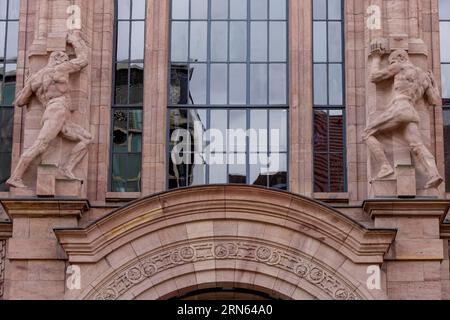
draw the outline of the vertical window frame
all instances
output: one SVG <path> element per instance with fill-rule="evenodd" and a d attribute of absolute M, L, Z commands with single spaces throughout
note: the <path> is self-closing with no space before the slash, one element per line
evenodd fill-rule
<path fill-rule="evenodd" d="M 348 171 L 346 145 L 347 145 L 346 114 L 346 71 L 345 23 L 346 19 L 345 14 L 345 0 L 341 0 L 340 12 L 341 16 L 340 19 L 329 19 L 329 0 L 325 0 L 326 4 L 325 8 L 326 12 L 325 19 L 316 19 L 314 15 L 315 11 L 315 4 L 317 0 L 311 0 L 312 18 L 311 26 L 312 34 L 312 77 L 313 129 L 313 187 L 314 193 L 344 193 L 348 192 Z M 342 152 L 330 152 L 330 125 L 329 127 L 330 113 L 334 111 L 338 111 L 342 112 L 342 123 L 343 136 L 342 146 L 343 144 Z M 341 62 L 330 61 L 329 52 L 329 22 L 341 22 Z M 330 65 L 340 65 L 342 74 L 342 105 L 334 105 L 330 104 Z M 316 152 L 316 124 L 315 120 L 317 111 L 327 112 L 327 152 Z M 317 65 L 326 65 L 327 97 L 327 104 L 316 104 L 315 69 Z M 326 34 L 326 61 L 315 62 L 315 39 L 316 31 L 314 26 L 316 22 L 325 22 L 326 26 L 325 30 Z M 343 167 L 341 176 L 343 183 L 342 189 L 336 190 L 332 189 L 333 182 L 331 180 L 332 176 L 331 159 L 331 155 L 342 155 Z M 318 154 L 327 156 L 327 174 L 328 180 L 326 190 L 317 190 L 317 177 L 316 170 L 317 156 Z"/>

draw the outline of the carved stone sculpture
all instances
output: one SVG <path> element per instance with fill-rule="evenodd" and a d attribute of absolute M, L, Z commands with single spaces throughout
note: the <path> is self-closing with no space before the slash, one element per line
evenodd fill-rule
<path fill-rule="evenodd" d="M 435 106 L 441 104 L 441 99 L 438 87 L 432 72 L 425 72 L 410 61 L 407 50 L 394 50 L 389 57 L 389 66 L 384 69 L 380 68 L 383 55 L 386 54 L 385 40 L 377 40 L 371 45 L 372 65 L 371 76 L 370 80 L 374 83 L 379 83 L 393 78 L 393 96 L 390 104 L 387 109 L 373 120 L 366 129 L 364 139 L 373 157 L 381 166 L 381 170 L 374 179 L 377 180 L 386 178 L 394 174 L 394 170 L 387 157 L 383 145 L 378 138 L 379 135 L 394 131 L 399 132 L 408 144 L 410 150 L 417 163 L 421 165 L 425 170 L 427 177 L 426 189 L 436 188 L 440 186 L 443 180 L 438 171 L 435 158 L 425 145 L 420 130 L 420 117 L 415 107 L 422 98 L 430 105 Z"/>
<path fill-rule="evenodd" d="M 15 107 L 23 107 L 29 104 L 34 95 L 45 109 L 42 119 L 42 127 L 34 144 L 22 155 L 16 168 L 8 182 L 11 187 L 20 188 L 26 188 L 22 178 L 33 161 L 48 149 L 50 143 L 59 135 L 68 140 L 77 143 L 69 155 L 67 161 L 61 164 L 59 169 L 62 175 L 70 179 L 76 179 L 73 173 L 74 169 L 87 153 L 89 144 L 93 141 L 92 135 L 82 127 L 70 121 L 71 115 L 73 111 L 68 101 L 70 75 L 79 72 L 88 65 L 88 50 L 86 44 L 78 33 L 69 33 L 67 37 L 67 43 L 73 46 L 76 56 L 72 61 L 64 51 L 56 51 L 50 54 L 48 63 L 44 68 L 29 77 L 24 87 L 18 94 L 15 101 Z"/>

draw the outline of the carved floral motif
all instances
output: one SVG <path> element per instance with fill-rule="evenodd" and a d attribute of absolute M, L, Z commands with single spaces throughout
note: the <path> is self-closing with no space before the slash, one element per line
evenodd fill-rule
<path fill-rule="evenodd" d="M 0 300 L 3 296 L 4 292 L 4 276 L 5 272 L 6 254 L 6 241 L 0 241 Z"/>
<path fill-rule="evenodd" d="M 356 293 L 356 289 L 341 279 L 333 272 L 299 253 L 279 249 L 271 245 L 262 245 L 246 242 L 220 242 L 202 242 L 187 246 L 176 247 L 172 249 L 147 255 L 125 268 L 102 286 L 92 298 L 98 300 L 116 300 L 133 287 L 156 274 L 188 263 L 212 260 L 243 260 L 257 262 L 276 267 L 292 273 L 325 293 L 334 300 L 358 300 L 363 298 Z"/>

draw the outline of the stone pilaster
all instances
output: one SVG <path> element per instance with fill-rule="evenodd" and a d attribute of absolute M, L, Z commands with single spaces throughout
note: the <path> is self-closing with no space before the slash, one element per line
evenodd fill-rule
<path fill-rule="evenodd" d="M 64 298 L 66 273 L 66 262 L 67 258 L 54 233 L 54 229 L 63 228 L 77 228 L 79 219 L 84 212 L 90 208 L 86 200 L 29 200 L 12 199 L 0 201 L 13 223 L 12 237 L 8 242 L 8 267 L 5 279 L 5 298 L 11 300 L 32 299 L 30 300 L 43 299 L 59 300 Z"/>
<path fill-rule="evenodd" d="M 398 300 L 409 300 L 426 299 L 441 300 L 444 282 L 441 273 L 441 265 L 445 258 L 444 251 L 444 242 L 441 238 L 440 231 L 441 224 L 450 206 L 449 201 L 392 200 L 370 200 L 365 203 L 364 209 L 374 221 L 374 228 L 388 228 L 399 229 L 396 239 L 385 257 L 385 267 L 387 271 L 387 289 L 389 299 Z"/>

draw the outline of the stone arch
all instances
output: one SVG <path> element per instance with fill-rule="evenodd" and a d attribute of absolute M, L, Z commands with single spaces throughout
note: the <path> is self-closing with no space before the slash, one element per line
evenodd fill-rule
<path fill-rule="evenodd" d="M 288 193 L 255 187 L 231 186 L 206 186 L 173 191 L 138 200 L 112 213 L 84 229 L 70 230 L 56 230 L 57 237 L 67 254 L 70 263 L 79 265 L 82 272 L 82 291 L 77 293 L 68 293 L 67 298 L 88 299 L 159 299 L 174 298 L 199 289 L 225 287 L 258 290 L 275 298 L 310 299 L 382 299 L 386 297 L 383 291 L 372 292 L 366 291 L 367 267 L 374 264 L 382 264 L 384 256 L 395 237 L 395 230 L 369 230 L 322 203 Z"/>

